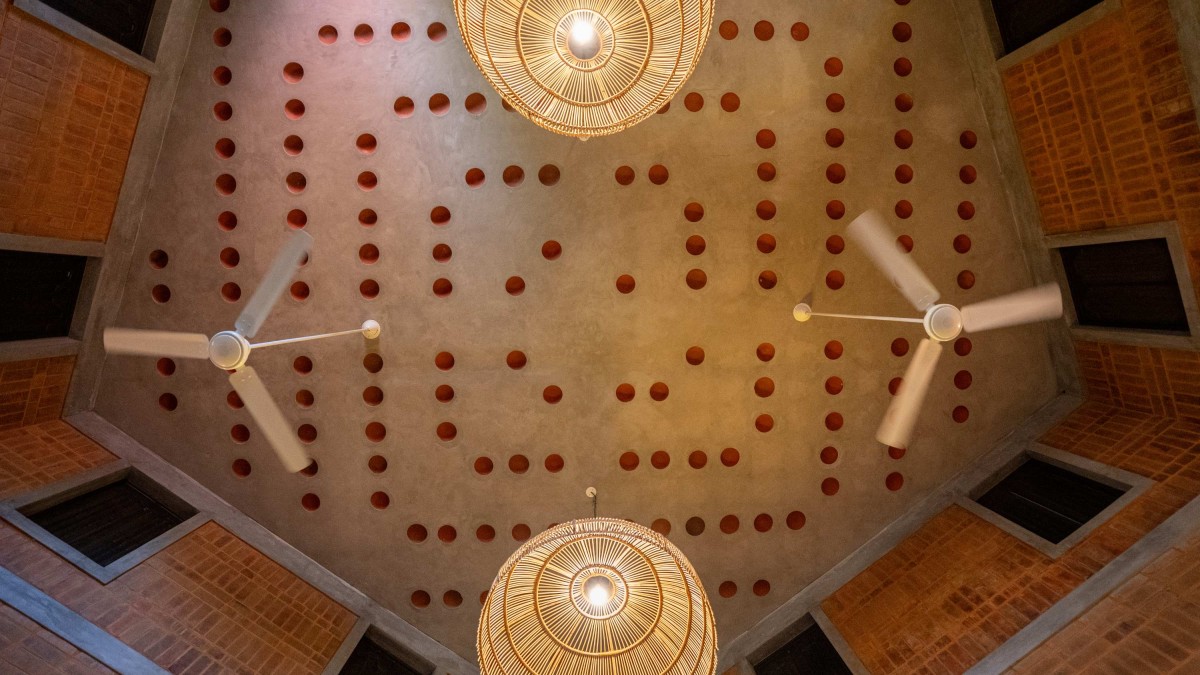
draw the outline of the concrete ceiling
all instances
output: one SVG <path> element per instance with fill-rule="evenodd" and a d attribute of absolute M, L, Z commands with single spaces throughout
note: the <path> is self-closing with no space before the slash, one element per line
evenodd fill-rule
<path fill-rule="evenodd" d="M 153 358 L 109 357 L 97 408 L 104 416 L 325 566 L 467 658 L 472 658 L 480 598 L 521 533 L 592 513 L 584 488 L 600 488 L 599 513 L 662 526 L 699 569 L 725 641 L 746 630 L 991 446 L 1055 390 L 1044 328 L 1011 329 L 972 337 L 970 354 L 943 357 L 913 444 L 899 460 L 871 438 L 909 357 L 893 354 L 923 337 L 917 326 L 828 320 L 794 323 L 790 308 L 811 291 L 819 311 L 914 314 L 852 244 L 835 256 L 826 240 L 867 207 L 883 211 L 950 303 L 968 303 L 1030 285 L 951 3 L 723 1 L 713 35 L 696 74 L 665 112 L 626 132 L 584 143 L 545 132 L 505 108 L 470 61 L 457 34 L 451 3 L 429 0 L 265 3 L 233 0 L 224 13 L 202 7 L 136 250 L 117 325 L 214 333 L 232 324 L 302 210 L 316 247 L 297 277 L 310 292 L 305 300 L 284 297 L 257 338 L 264 340 L 352 328 L 373 317 L 385 327 L 377 344 L 354 337 L 262 350 L 251 361 L 302 435 L 319 468 L 314 476 L 285 474 L 244 409 L 230 407 L 227 377 L 207 362 L 178 361 L 167 376 Z M 707 283 L 696 291 L 686 279 L 702 269 Z M 375 137 L 369 154 L 355 146 L 362 133 Z M 683 95 L 703 96 L 703 107 L 692 113 Z M 622 274 L 637 281 L 630 294 L 617 290 Z M 288 189 L 292 172 L 305 176 L 302 192 Z M 562 245 L 553 261 L 542 254 L 548 240 Z M 365 431 L 375 422 L 387 430 L 378 443 Z M 519 296 L 505 290 L 511 276 L 525 282 Z M 374 190 L 359 187 L 363 171 L 377 176 Z M 959 143 L 966 129 L 978 135 L 973 150 Z M 524 368 L 506 365 L 512 351 L 525 354 Z M 895 217 L 900 201 L 911 203 L 912 217 Z M 222 101 L 233 110 L 224 122 L 213 111 Z M 633 385 L 632 401 L 617 399 L 622 384 Z M 911 111 L 896 108 L 899 94 L 911 95 Z M 311 373 L 296 372 L 297 358 L 311 359 Z M 830 111 L 830 94 L 842 96 L 845 109 Z M 442 351 L 453 355 L 453 368 L 438 368 Z M 774 236 L 774 250 L 759 249 L 762 234 Z M 692 347 L 703 348 L 703 363 L 688 362 Z M 637 468 L 622 467 L 624 453 L 636 453 Z M 378 214 L 370 226 L 359 222 L 365 208 Z M 155 300 L 159 285 L 170 288 L 169 302 Z M 844 277 L 844 287 L 832 291 L 826 277 Z"/>

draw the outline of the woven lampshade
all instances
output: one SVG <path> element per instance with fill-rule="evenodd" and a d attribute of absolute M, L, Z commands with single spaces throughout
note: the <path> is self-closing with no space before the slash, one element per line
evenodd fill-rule
<path fill-rule="evenodd" d="M 615 133 L 641 121 L 670 101 L 693 71 L 706 44 L 712 24 L 714 0 L 455 0 L 455 12 L 465 45 L 485 77 L 510 105 L 540 126 L 557 133 L 584 138 Z"/>
<path fill-rule="evenodd" d="M 565 523 L 537 535 L 513 554 L 501 569 L 488 594 L 480 621 L 477 643 L 481 672 L 485 675 L 713 675 L 717 666 L 715 625 L 710 605 L 697 574 L 682 553 L 661 535 L 629 521 L 595 518 Z M 607 592 L 598 597 L 590 594 L 596 584 Z"/>

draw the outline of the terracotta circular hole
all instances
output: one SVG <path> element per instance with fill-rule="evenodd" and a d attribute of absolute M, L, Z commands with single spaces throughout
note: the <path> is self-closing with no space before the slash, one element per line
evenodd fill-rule
<path fill-rule="evenodd" d="M 561 388 L 555 385 L 549 385 L 543 389 L 543 399 L 550 404 L 557 404 L 563 399 L 563 392 Z"/>
<path fill-rule="evenodd" d="M 538 172 L 538 180 L 543 186 L 551 187 L 557 184 L 561 178 L 561 171 L 556 165 L 550 164 L 546 164 L 541 167 Z"/>
<path fill-rule="evenodd" d="M 888 453 L 889 457 L 895 460 L 899 460 L 903 458 L 906 453 L 906 449 L 894 447 L 888 446 Z"/>
<path fill-rule="evenodd" d="M 513 296 L 519 296 L 525 291 L 526 285 L 523 279 L 518 276 L 512 276 L 506 280 L 505 287 L 506 292 Z"/>
<path fill-rule="evenodd" d="M 694 366 L 702 364 L 705 358 L 705 353 L 702 347 L 694 346 L 688 349 L 685 353 L 685 359 L 689 364 Z"/>
<path fill-rule="evenodd" d="M 757 168 L 757 175 L 760 180 L 764 182 L 768 182 L 773 181 L 777 174 L 777 171 L 775 165 L 769 162 L 762 162 Z"/>
<path fill-rule="evenodd" d="M 442 384 L 435 388 L 435 397 L 439 402 L 446 403 L 452 401 L 455 395 L 453 387 L 447 384 Z"/>
<path fill-rule="evenodd" d="M 370 386 L 363 390 L 362 397 L 365 403 L 369 406 L 377 406 L 382 403 L 384 396 L 382 389 L 376 386 Z"/>
<path fill-rule="evenodd" d="M 913 65 L 911 61 L 905 57 L 901 57 L 896 59 L 893 65 L 894 72 L 901 77 L 906 77 L 912 73 Z"/>
<path fill-rule="evenodd" d="M 439 243 L 432 248 L 432 256 L 435 261 L 443 263 L 448 262 L 452 256 L 452 250 L 450 246 L 443 243 Z"/>
<path fill-rule="evenodd" d="M 437 93 L 430 97 L 428 104 L 431 112 L 438 116 L 442 116 L 449 112 L 450 108 L 450 100 L 445 94 Z"/>
<path fill-rule="evenodd" d="M 445 39 L 447 35 L 447 29 L 445 25 L 439 22 L 434 22 L 427 28 L 427 35 L 431 41 L 439 42 Z"/>
<path fill-rule="evenodd" d="M 523 455 L 518 454 L 511 457 L 508 462 L 509 469 L 512 473 L 519 474 L 524 474 L 530 469 L 530 463 L 528 458 Z"/>
<path fill-rule="evenodd" d="M 771 149 L 776 143 L 776 136 L 772 130 L 768 129 L 761 129 L 756 135 L 756 144 L 763 149 Z"/>
<path fill-rule="evenodd" d="M 770 397 L 775 392 L 775 383 L 770 377 L 763 377 L 756 380 L 753 388 L 756 395 L 762 398 Z"/>
<path fill-rule="evenodd" d="M 825 425 L 828 430 L 833 431 L 838 431 L 844 426 L 844 418 L 840 413 L 832 412 L 825 417 Z"/>
<path fill-rule="evenodd" d="M 209 0 L 209 5 L 212 11 L 220 13 L 225 11 L 229 8 L 230 0 Z"/>
<path fill-rule="evenodd" d="M 356 148 L 363 154 L 369 155 L 374 153 L 377 150 L 378 142 L 375 136 L 369 133 L 363 133 L 358 136 L 355 142 Z"/>
<path fill-rule="evenodd" d="M 363 367 L 370 373 L 378 373 L 382 370 L 383 364 L 382 356 L 376 353 L 369 353 L 363 357 Z"/>
<path fill-rule="evenodd" d="M 547 471 L 551 473 L 557 473 L 562 471 L 565 466 L 565 461 L 559 454 L 550 454 L 544 461 L 544 466 Z"/>
<path fill-rule="evenodd" d="M 313 361 L 309 357 L 301 355 L 295 358 L 293 362 L 293 369 L 297 374 L 304 375 L 311 373 L 314 367 Z"/>
<path fill-rule="evenodd" d="M 963 201 L 957 206 L 957 211 L 959 218 L 965 221 L 970 220 L 975 216 L 976 212 L 974 204 L 969 201 Z"/>
<path fill-rule="evenodd" d="M 159 374 L 163 376 L 172 376 L 176 370 L 176 365 L 173 359 L 167 358 L 159 358 L 156 364 L 156 369 Z"/>
<path fill-rule="evenodd" d="M 232 471 L 234 475 L 240 478 L 248 477 L 251 474 L 252 468 L 248 460 L 239 458 L 234 460 L 232 464 Z"/>
<path fill-rule="evenodd" d="M 688 519 L 685 524 L 685 531 L 692 536 L 699 536 L 705 531 L 705 523 L 702 518 L 694 516 Z"/>
<path fill-rule="evenodd" d="M 378 178 L 375 172 L 365 171 L 360 173 L 357 179 L 357 183 L 360 189 L 364 191 L 370 191 L 375 189 L 378 184 Z"/>
<path fill-rule="evenodd" d="M 372 227 L 378 223 L 378 215 L 373 209 L 364 209 L 360 211 L 358 218 L 361 225 L 365 227 Z"/>
<path fill-rule="evenodd" d="M 686 284 L 693 290 L 699 290 L 705 287 L 707 283 L 707 275 L 703 270 L 697 269 L 693 269 L 688 271 L 685 277 Z"/>
<path fill-rule="evenodd" d="M 825 135 L 825 141 L 828 146 L 834 148 L 839 148 L 844 144 L 845 138 L 844 132 L 837 128 L 830 128 Z"/>
<path fill-rule="evenodd" d="M 161 409 L 168 412 L 176 410 L 178 406 L 178 398 L 173 394 L 169 393 L 165 393 L 159 396 L 158 402 Z"/>
<path fill-rule="evenodd" d="M 894 174 L 896 181 L 902 184 L 910 183 L 913 180 L 914 174 L 913 168 L 909 165 L 903 164 L 897 167 Z"/>
<path fill-rule="evenodd" d="M 438 353 L 435 357 L 435 366 L 440 370 L 447 371 L 453 368 L 455 364 L 455 358 L 451 353 L 443 351 Z"/>
<path fill-rule="evenodd" d="M 457 428 L 452 422 L 442 422 L 437 426 L 436 431 L 438 437 L 444 441 L 450 441 L 457 437 Z"/>
<path fill-rule="evenodd" d="M 688 460 L 689 465 L 694 469 L 701 469 L 705 467 L 708 461 L 707 454 L 700 450 L 697 450 L 690 453 Z"/>
<path fill-rule="evenodd" d="M 825 282 L 827 287 L 832 290 L 839 290 L 845 285 L 845 276 L 843 272 L 835 269 L 828 272 L 825 278 Z"/>
<path fill-rule="evenodd" d="M 838 450 L 830 445 L 821 450 L 820 455 L 820 459 L 824 464 L 829 465 L 833 464 L 838 460 L 839 454 Z"/>
<path fill-rule="evenodd" d="M 973 184 L 977 179 L 978 174 L 976 168 L 970 165 L 965 165 L 960 169 L 959 174 L 960 181 L 965 184 Z"/>
<path fill-rule="evenodd" d="M 829 57 L 824 64 L 824 69 L 826 74 L 831 77 L 836 77 L 842 74 L 844 67 L 842 61 L 836 57 Z"/>
<path fill-rule="evenodd" d="M 216 119 L 220 121 L 227 121 L 232 118 L 233 111 L 232 106 L 228 102 L 220 101 L 213 106 L 213 114 Z"/>
<path fill-rule="evenodd" d="M 486 179 L 484 172 L 478 168 L 471 168 L 465 174 L 464 179 L 467 185 L 472 188 L 477 188 L 483 185 Z"/>
<path fill-rule="evenodd" d="M 957 388 L 961 390 L 969 389 L 973 382 L 973 376 L 968 370 L 961 370 L 956 373 L 954 377 L 954 383 Z"/>
<path fill-rule="evenodd" d="M 756 23 L 754 27 L 754 33 L 757 39 L 764 41 L 770 40 L 774 35 L 774 27 L 769 21 L 763 20 Z"/>
<path fill-rule="evenodd" d="M 824 387 L 827 393 L 831 395 L 839 395 L 844 389 L 844 382 L 840 377 L 832 376 L 825 381 Z"/>
<path fill-rule="evenodd" d="M 718 31 L 721 37 L 726 40 L 732 40 L 736 38 L 739 32 L 737 24 L 731 20 L 726 20 L 721 22 L 718 28 Z"/>
<path fill-rule="evenodd" d="M 721 451 L 720 457 L 722 464 L 727 467 L 732 467 L 738 464 L 740 460 L 740 452 L 734 448 L 726 448 Z"/>
<path fill-rule="evenodd" d="M 718 586 L 718 591 L 721 597 L 726 598 L 731 598 L 735 596 L 737 592 L 737 585 L 732 581 L 724 581 Z"/>
<path fill-rule="evenodd" d="M 439 226 L 443 226 L 449 223 L 451 219 L 451 213 L 449 209 L 443 206 L 438 206 L 431 210 L 430 219 L 433 224 Z"/>
<path fill-rule="evenodd" d="M 698 222 L 703 219 L 705 212 L 704 208 L 700 203 L 692 202 L 685 205 L 683 212 L 686 220 L 693 223 Z"/>
<path fill-rule="evenodd" d="M 754 527 L 756 531 L 763 533 L 770 531 L 773 526 L 773 518 L 768 514 L 764 513 L 756 516 L 754 520 Z"/>
<path fill-rule="evenodd" d="M 382 423 L 376 422 L 372 422 L 367 424 L 364 430 L 364 434 L 369 441 L 376 443 L 382 442 L 386 436 L 386 427 Z"/>
<path fill-rule="evenodd" d="M 233 282 L 228 282 L 223 284 L 220 290 L 222 298 L 227 302 L 233 303 L 238 301 L 241 296 L 241 290 L 239 285 Z"/>
<path fill-rule="evenodd" d="M 231 247 L 226 247 L 220 251 L 219 258 L 222 265 L 227 268 L 234 268 L 240 263 L 240 255 L 238 251 Z"/>
<path fill-rule="evenodd" d="M 843 355 L 844 351 L 843 344 L 836 340 L 828 341 L 824 348 L 825 357 L 831 360 L 835 360 L 839 358 Z"/>
<path fill-rule="evenodd" d="M 786 524 L 789 529 L 794 530 L 799 530 L 803 528 L 806 523 L 806 517 L 804 513 L 800 511 L 791 511 L 786 518 Z"/>
<path fill-rule="evenodd" d="M 476 473 L 480 475 L 489 475 L 494 469 L 494 463 L 489 457 L 481 456 L 476 459 L 473 466 Z"/>
<path fill-rule="evenodd" d="M 905 233 L 897 237 L 896 242 L 898 247 L 905 253 L 911 253 L 915 244 L 913 238 Z"/>
<path fill-rule="evenodd" d="M 297 429 L 297 436 L 302 443 L 310 444 L 316 440 L 318 435 L 318 431 L 314 425 L 308 423 L 300 425 Z"/>
<path fill-rule="evenodd" d="M 407 536 L 410 541 L 418 543 L 425 541 L 428 536 L 428 532 L 426 528 L 419 524 L 412 524 L 407 530 Z"/>
<path fill-rule="evenodd" d="M 304 103 L 298 99 L 290 99 L 285 104 L 285 115 L 288 119 L 295 120 L 302 118 L 306 111 L 306 107 Z"/>
<path fill-rule="evenodd" d="M 319 471 L 319 464 L 313 459 L 305 468 L 300 470 L 298 474 L 308 477 L 316 476 Z"/>
<path fill-rule="evenodd" d="M 506 361 L 508 367 L 514 370 L 521 370 L 527 363 L 527 357 L 523 352 L 515 350 L 507 354 Z"/>
<path fill-rule="evenodd" d="M 634 279 L 631 275 L 626 274 L 618 277 L 616 281 L 616 287 L 619 292 L 623 294 L 629 294 L 635 289 L 636 283 Z"/>
<path fill-rule="evenodd" d="M 777 241 L 775 237 L 768 233 L 764 233 L 757 238 L 756 242 L 756 246 L 759 251 L 764 254 L 769 254 L 773 252 L 777 245 Z"/>
<path fill-rule="evenodd" d="M 906 129 L 901 129 L 894 134 L 894 144 L 900 149 L 909 149 L 913 145 L 914 139 L 912 132 Z"/>
<path fill-rule="evenodd" d="M 844 110 L 846 102 L 844 96 L 838 93 L 832 93 L 826 97 L 826 106 L 829 111 L 834 113 L 838 113 Z"/>
<path fill-rule="evenodd" d="M 900 357 L 905 356 L 909 351 L 910 347 L 909 342 L 903 337 L 894 339 L 890 348 L 893 355 Z"/>
<path fill-rule="evenodd" d="M 905 93 L 903 93 L 896 96 L 895 101 L 895 106 L 898 111 L 903 112 L 911 111 L 914 105 L 914 99 L 912 95 Z"/>
<path fill-rule="evenodd" d="M 740 107 L 740 97 L 735 93 L 731 92 L 727 92 L 720 98 L 720 104 L 723 110 L 730 113 L 736 112 Z"/>
<path fill-rule="evenodd" d="M 960 135 L 959 141 L 961 146 L 965 149 L 972 149 L 977 146 L 978 139 L 977 135 L 972 130 L 965 130 Z"/>
<path fill-rule="evenodd" d="M 154 286 L 151 290 L 152 299 L 159 304 L 164 304 L 170 301 L 171 295 L 171 290 L 165 285 L 159 284 Z"/>
<path fill-rule="evenodd" d="M 411 35 L 411 27 L 405 22 L 396 22 L 391 28 L 390 34 L 395 41 L 402 42 L 408 40 Z"/>
<path fill-rule="evenodd" d="M 955 251 L 961 254 L 964 254 L 970 251 L 972 246 L 972 242 L 969 236 L 964 234 L 960 234 L 955 237 L 953 241 L 953 246 Z"/>
<path fill-rule="evenodd" d="M 846 208 L 843 202 L 839 200 L 830 200 L 826 206 L 826 213 L 829 218 L 833 220 L 839 220 L 845 216 Z"/>
<path fill-rule="evenodd" d="M 628 186 L 635 180 L 635 172 L 630 166 L 620 166 L 615 171 L 614 176 L 617 183 L 623 186 Z"/>
<path fill-rule="evenodd" d="M 218 215 L 217 219 L 219 228 L 224 231 L 232 231 L 237 227 L 238 221 L 235 213 L 228 211 L 224 211 Z"/>
<path fill-rule="evenodd" d="M 765 362 L 769 362 L 774 358 L 776 351 L 775 347 L 770 343 L 763 342 L 756 349 L 756 355 L 759 360 Z"/>
<path fill-rule="evenodd" d="M 684 105 L 687 110 L 691 112 L 698 112 L 704 107 L 704 99 L 702 95 L 696 92 L 690 92 L 684 98 Z"/>
<path fill-rule="evenodd" d="M 913 215 L 913 205 L 907 200 L 899 200 L 895 206 L 895 212 L 897 216 L 902 219 L 907 219 Z"/>
<path fill-rule="evenodd" d="M 212 78 L 215 83 L 220 86 L 225 86 L 231 83 L 232 77 L 232 71 L 227 67 L 223 66 L 219 66 L 212 72 Z"/>
<path fill-rule="evenodd" d="M 457 536 L 457 531 L 452 525 L 444 525 L 439 528 L 437 533 L 439 540 L 445 543 L 450 543 L 456 540 Z"/>
<path fill-rule="evenodd" d="M 287 189 L 294 194 L 302 193 L 306 189 L 307 181 L 306 177 L 301 172 L 290 172 L 286 177 L 285 181 Z"/>
<path fill-rule="evenodd" d="M 840 184 L 846 179 L 846 170 L 844 166 L 837 163 L 835 163 L 828 166 L 826 170 L 826 178 L 828 182 L 835 184 Z"/>
<path fill-rule="evenodd" d="M 386 510 L 390 505 L 390 497 L 384 491 L 375 491 L 370 497 L 370 502 L 373 507 L 378 510 Z"/>
<path fill-rule="evenodd" d="M 753 594 L 760 597 L 768 595 L 771 588 L 770 583 L 766 580 L 761 579 L 754 582 L 752 588 Z"/>
<path fill-rule="evenodd" d="M 823 480 L 821 484 L 821 489 L 824 494 L 828 496 L 833 496 L 837 494 L 840 489 L 840 482 L 835 478 L 830 477 Z"/>
<path fill-rule="evenodd" d="M 656 469 L 664 469 L 668 467 L 671 461 L 670 456 L 667 452 L 660 450 L 652 453 L 650 460 L 651 465 Z"/>
<path fill-rule="evenodd" d="M 890 380 L 888 385 L 888 389 L 889 393 L 893 396 L 897 394 L 902 383 L 902 377 L 895 377 Z"/>
<path fill-rule="evenodd" d="M 224 196 L 232 195 L 236 190 L 237 185 L 236 180 L 231 174 L 220 174 L 215 181 L 215 188 L 218 194 Z"/>
<path fill-rule="evenodd" d="M 368 44 L 372 41 L 374 36 L 373 29 L 369 24 L 359 24 L 354 31 L 354 38 L 356 42 L 363 45 Z"/>
<path fill-rule="evenodd" d="M 315 493 L 307 493 L 301 497 L 301 506 L 307 511 L 316 511 L 320 506 L 320 499 Z"/>
<path fill-rule="evenodd" d="M 632 471 L 636 469 L 640 462 L 640 457 L 635 453 L 631 451 L 622 454 L 619 459 L 619 464 L 621 468 L 627 471 Z"/>
<path fill-rule="evenodd" d="M 240 444 L 248 441 L 250 437 L 250 432 L 247 426 L 240 424 L 236 424 L 231 427 L 230 431 L 230 435 L 233 441 Z"/>
<path fill-rule="evenodd" d="M 888 475 L 885 480 L 885 484 L 888 490 L 893 491 L 898 491 L 903 487 L 904 479 L 902 475 L 896 471 Z"/>
<path fill-rule="evenodd" d="M 361 262 L 368 265 L 374 264 L 379 261 L 380 252 L 377 246 L 373 244 L 368 243 L 361 246 L 359 250 L 359 258 Z"/>
<path fill-rule="evenodd" d="M 283 67 L 282 76 L 285 82 L 293 84 L 300 82 L 303 78 L 304 74 L 304 70 L 300 63 L 290 62 Z"/>
<path fill-rule="evenodd" d="M 759 432 L 766 433 L 771 431 L 774 426 L 774 420 L 772 416 L 768 414 L 761 414 L 755 418 L 755 427 Z"/>
<path fill-rule="evenodd" d="M 365 279 L 360 283 L 359 290 L 360 294 L 364 299 L 371 300 L 377 298 L 380 292 L 380 286 L 378 282 L 372 279 Z"/>
<path fill-rule="evenodd" d="M 296 392 L 295 396 L 295 400 L 298 406 L 302 408 L 311 408 L 315 401 L 315 396 L 310 390 L 301 389 Z"/>
<path fill-rule="evenodd" d="M 665 166 L 658 164 L 651 166 L 648 172 L 648 177 L 651 182 L 656 185 L 663 185 L 669 180 L 669 172 Z"/>
<path fill-rule="evenodd" d="M 652 400 L 661 402 L 669 397 L 669 386 L 662 382 L 654 382 L 649 389 L 649 394 Z"/>
<path fill-rule="evenodd" d="M 285 154 L 292 156 L 297 156 L 303 152 L 304 144 L 302 138 L 296 135 L 289 135 L 284 139 L 283 144 Z"/>
<path fill-rule="evenodd" d="M 912 26 L 906 22 L 898 22 L 893 26 L 892 33 L 895 40 L 902 43 L 909 41 L 912 37 Z"/>
<path fill-rule="evenodd" d="M 154 269 L 162 269 L 166 267 L 169 261 L 169 256 L 165 251 L 159 250 L 153 250 L 148 257 L 149 265 Z"/>
<path fill-rule="evenodd" d="M 411 596 L 411 602 L 415 607 L 423 609 L 428 607 L 431 603 L 431 596 L 425 591 L 419 590 L 413 592 Z"/>
<path fill-rule="evenodd" d="M 512 528 L 511 533 L 514 540 L 519 541 L 525 541 L 529 539 L 531 535 L 531 530 L 529 526 L 525 524 L 517 524 Z"/>
<path fill-rule="evenodd" d="M 761 220 L 768 221 L 773 219 L 777 213 L 777 207 L 771 200 L 762 200 L 756 206 L 756 214 Z"/>
<path fill-rule="evenodd" d="M 796 41 L 803 41 L 807 40 L 810 34 L 809 26 L 803 22 L 797 22 L 791 26 L 791 36 Z"/>
<path fill-rule="evenodd" d="M 396 115 L 402 118 L 407 118 L 412 116 L 415 111 L 415 104 L 413 100 L 405 95 L 396 99 L 394 103 L 394 111 Z"/>
<path fill-rule="evenodd" d="M 976 284 L 976 278 L 973 272 L 969 270 L 962 270 L 957 277 L 957 282 L 960 288 L 967 290 L 971 289 Z"/>
<path fill-rule="evenodd" d="M 468 95 L 464 103 L 464 106 L 468 113 L 476 116 L 480 115 L 486 110 L 487 100 L 484 95 L 476 92 Z"/>
<path fill-rule="evenodd" d="M 955 407 L 952 412 L 952 418 L 957 423 L 964 423 L 968 420 L 970 413 L 968 408 L 960 405 Z"/>
<path fill-rule="evenodd" d="M 731 514 L 723 517 L 720 522 L 720 530 L 726 534 L 732 534 L 737 532 L 740 526 L 740 522 L 737 516 Z"/>
<path fill-rule="evenodd" d="M 324 25 L 318 29 L 318 39 L 322 44 L 331 45 L 337 41 L 338 37 L 338 31 L 333 25 Z"/>
<path fill-rule="evenodd" d="M 845 240 L 839 235 L 832 235 L 827 238 L 825 246 L 827 251 L 832 254 L 835 255 L 841 254 L 845 248 Z"/>
<path fill-rule="evenodd" d="M 222 138 L 215 142 L 214 148 L 215 152 L 220 159 L 229 159 L 236 153 L 236 145 L 230 138 Z"/>
<path fill-rule="evenodd" d="M 478 527 L 476 531 L 476 536 L 479 541 L 485 543 L 492 542 L 495 538 L 496 533 L 494 527 L 485 524 Z"/>

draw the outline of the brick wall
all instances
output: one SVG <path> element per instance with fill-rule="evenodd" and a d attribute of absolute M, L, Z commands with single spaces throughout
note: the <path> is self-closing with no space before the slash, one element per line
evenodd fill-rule
<path fill-rule="evenodd" d="M 0 0 L 0 231 L 65 239 L 103 241 L 107 238 L 149 77 L 10 6 L 10 0 Z"/>
<path fill-rule="evenodd" d="M 1082 341 L 1076 341 L 1075 346 L 1083 382 L 1090 400 L 1141 412 L 1182 419 L 1200 423 L 1200 353 L 1192 351 L 1170 350 Z"/>
<path fill-rule="evenodd" d="M 0 431 L 0 500 L 33 490 L 81 472 L 116 460 L 116 457 L 60 420 Z"/>
<path fill-rule="evenodd" d="M 1199 536 L 1162 556 L 1020 662 L 1011 672 L 1021 675 L 1053 675 L 1084 672 L 1109 673 L 1200 673 L 1200 540 Z"/>
<path fill-rule="evenodd" d="M 1003 77 L 1022 150 L 1040 210 L 1044 229 L 1050 234 L 1178 219 L 1194 278 L 1200 271 L 1200 192 L 1195 185 L 1200 171 L 1200 134 L 1167 0 L 1124 0 L 1122 9 L 1092 25 L 1075 36 L 1008 69 Z"/>
<path fill-rule="evenodd" d="M 13 362 L 0 363 L 0 430 L 13 429 L 21 426 L 59 419 L 72 374 L 75 360 L 74 356 L 65 356 Z"/>
<path fill-rule="evenodd" d="M 110 669 L 55 635 L 7 604 L 0 602 L 0 672 L 11 673 L 26 673 L 33 675 L 60 673 L 67 675 L 85 673 L 113 673 Z"/>

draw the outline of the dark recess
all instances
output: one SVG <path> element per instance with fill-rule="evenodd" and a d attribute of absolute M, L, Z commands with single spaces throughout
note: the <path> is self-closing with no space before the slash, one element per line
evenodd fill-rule
<path fill-rule="evenodd" d="M 1189 334 L 1189 326 L 1167 241 L 1160 238 L 1111 243 L 1058 248 L 1065 269 L 1078 322 L 1082 326 L 1163 331 Z"/>
<path fill-rule="evenodd" d="M 369 635 L 364 635 L 341 670 L 340 675 L 422 675 L 420 672 L 411 668 L 385 648 L 376 643 Z"/>
<path fill-rule="evenodd" d="M 1055 544 L 1059 543 L 1118 499 L 1125 491 L 1101 483 L 1059 467 L 1030 458 L 976 501 L 982 505 L 1022 527 Z"/>
<path fill-rule="evenodd" d="M 814 622 L 811 626 L 759 663 L 753 667 L 757 675 L 853 675 L 851 671 L 818 625 Z"/>
<path fill-rule="evenodd" d="M 142 51 L 155 0 L 39 0 L 43 3 L 134 52 L 140 54 Z"/>
<path fill-rule="evenodd" d="M 0 250 L 0 342 L 44 338 L 63 337 L 69 334 L 86 262 L 86 257 L 7 250 Z"/>
<path fill-rule="evenodd" d="M 992 4 L 1006 53 L 1010 53 L 1036 39 L 1094 6 L 1101 4 L 1102 0 L 992 0 Z"/>

